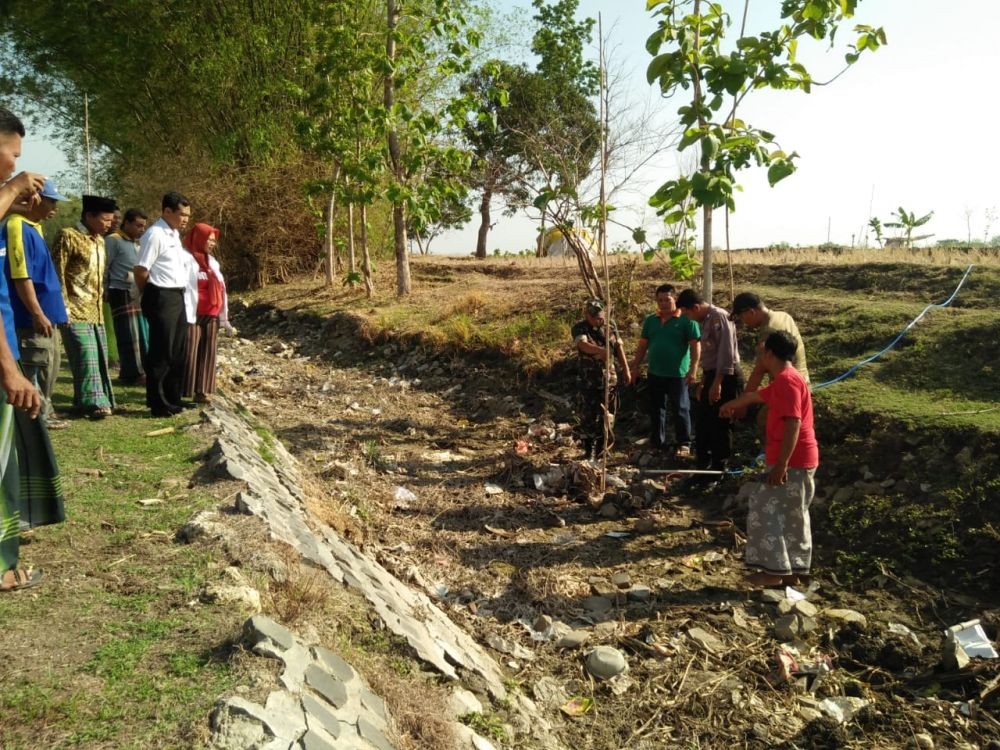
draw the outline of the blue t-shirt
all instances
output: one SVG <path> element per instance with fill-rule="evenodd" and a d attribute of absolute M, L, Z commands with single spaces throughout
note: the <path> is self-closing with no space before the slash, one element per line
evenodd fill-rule
<path fill-rule="evenodd" d="M 31 279 L 36 297 L 43 312 L 53 325 L 65 324 L 68 319 L 59 279 L 40 225 L 16 214 L 7 219 L 1 231 L 6 241 L 7 252 L 4 264 L 4 271 L 16 328 L 31 328 L 33 324 L 30 314 L 13 288 L 12 280 Z"/>
<path fill-rule="evenodd" d="M 11 306 L 6 275 L 2 274 L 0 278 L 0 316 L 2 316 L 4 332 L 8 345 L 15 360 L 19 360 L 19 348 L 15 329 L 13 313 Z M 6 263 L 7 247 L 5 232 L 0 231 L 0 260 Z"/>

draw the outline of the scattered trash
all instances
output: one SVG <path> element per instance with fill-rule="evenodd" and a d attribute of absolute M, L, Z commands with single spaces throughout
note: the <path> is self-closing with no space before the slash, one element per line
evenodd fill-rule
<path fill-rule="evenodd" d="M 635 685 L 635 680 L 627 675 L 619 675 L 619 676 L 608 681 L 612 694 L 619 696 L 623 695 Z"/>
<path fill-rule="evenodd" d="M 776 668 L 772 676 L 773 681 L 777 684 L 799 680 L 801 687 L 810 692 L 816 692 L 822 676 L 832 671 L 832 660 L 829 655 L 820 653 L 817 649 L 812 649 L 807 655 L 803 656 L 799 649 L 789 644 L 781 644 L 775 655 Z"/>
<path fill-rule="evenodd" d="M 696 554 L 690 554 L 680 559 L 681 564 L 693 570 L 699 570 L 702 568 L 702 564 L 705 556 Z"/>
<path fill-rule="evenodd" d="M 405 507 L 418 500 L 416 494 L 404 487 L 400 486 L 394 486 L 393 497 L 396 507 Z"/>
<path fill-rule="evenodd" d="M 102 477 L 103 473 L 100 469 L 83 467 L 77 467 L 75 470 L 77 473 L 89 476 Z"/>
<path fill-rule="evenodd" d="M 983 629 L 979 619 L 975 619 L 952 626 L 945 630 L 946 637 L 955 640 L 970 657 L 979 657 L 989 659 L 998 659 L 998 654 L 992 645 Z"/>
<path fill-rule="evenodd" d="M 593 709 L 594 705 L 593 699 L 588 697 L 578 696 L 571 699 L 561 706 L 561 711 L 569 717 L 579 717 L 585 715 Z"/>
<path fill-rule="evenodd" d="M 898 623 L 888 623 L 888 631 L 894 634 L 909 637 L 917 646 L 922 648 L 922 643 L 918 637 L 905 625 Z"/>
<path fill-rule="evenodd" d="M 619 531 L 609 531 L 602 536 L 618 539 L 628 538 L 631 535 L 627 532 Z"/>
<path fill-rule="evenodd" d="M 498 484 L 486 482 L 484 486 L 485 493 L 490 496 L 496 495 L 503 494 L 504 490 Z"/>
<path fill-rule="evenodd" d="M 553 490 L 558 489 L 562 484 L 565 477 L 563 468 L 557 465 L 550 465 L 548 469 L 543 473 L 537 473 L 533 475 L 533 482 L 536 489 L 540 491 Z"/>
<path fill-rule="evenodd" d="M 703 561 L 707 563 L 711 563 L 720 562 L 725 559 L 725 554 L 712 550 L 707 552 L 703 555 Z"/>
<path fill-rule="evenodd" d="M 450 590 L 448 586 L 443 584 L 440 584 L 434 587 L 433 592 L 436 597 L 440 599 L 445 599 L 448 595 Z"/>
<path fill-rule="evenodd" d="M 551 427 L 539 424 L 534 424 L 529 428 L 528 432 L 530 436 L 546 440 L 550 440 L 555 437 L 556 433 L 555 429 Z"/>
<path fill-rule="evenodd" d="M 718 637 L 699 627 L 689 628 L 687 632 L 688 637 L 706 652 L 715 655 L 722 653 L 725 649 L 725 645 Z"/>
<path fill-rule="evenodd" d="M 515 451 L 516 455 L 523 456 L 527 455 L 530 449 L 530 445 L 529 441 L 523 439 L 519 439 L 515 441 Z"/>
<path fill-rule="evenodd" d="M 155 437 L 170 434 L 175 432 L 175 427 L 171 426 L 144 433 L 146 437 Z"/>
<path fill-rule="evenodd" d="M 789 599 L 793 601 L 798 601 L 806 599 L 806 594 L 805 594 L 790 586 L 785 588 L 785 598 Z"/>
<path fill-rule="evenodd" d="M 586 660 L 586 667 L 588 672 L 597 679 L 604 680 L 610 679 L 624 672 L 627 668 L 627 662 L 623 652 L 608 646 L 598 646 L 589 653 Z"/>
<path fill-rule="evenodd" d="M 861 710 L 869 705 L 869 701 L 855 697 L 838 697 L 825 698 L 820 704 L 820 709 L 830 717 L 839 723 L 845 723 L 849 721 Z"/>
<path fill-rule="evenodd" d="M 499 652 L 509 655 L 521 660 L 530 661 L 534 659 L 534 653 L 528 649 L 516 642 L 502 637 L 496 634 L 490 634 L 485 638 L 487 645 Z"/>
<path fill-rule="evenodd" d="M 997 659 L 998 655 L 982 628 L 979 618 L 951 626 L 944 631 L 946 638 L 942 663 L 947 669 L 961 670 L 969 664 L 970 659 L 975 657 L 989 659 Z"/>
<path fill-rule="evenodd" d="M 157 498 L 152 498 L 148 499 L 139 499 L 138 504 L 144 507 L 150 507 L 154 506 L 161 505 L 165 502 L 163 499 Z"/>

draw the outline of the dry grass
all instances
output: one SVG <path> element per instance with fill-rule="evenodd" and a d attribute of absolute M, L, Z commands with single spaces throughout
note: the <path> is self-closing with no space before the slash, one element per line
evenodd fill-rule
<path fill-rule="evenodd" d="M 284 575 L 277 578 L 272 578 L 265 593 L 266 610 L 278 620 L 289 625 L 301 620 L 306 614 L 321 609 L 332 594 L 329 574 L 325 571 L 302 563 L 300 553 L 286 544 L 274 545 L 280 552 L 280 558 L 284 566 Z"/>
<path fill-rule="evenodd" d="M 962 266 L 970 264 L 1000 266 L 1000 250 L 987 248 L 916 248 L 909 250 L 902 248 L 879 249 L 875 248 L 862 248 L 839 250 L 822 250 L 818 248 L 789 248 L 785 249 L 751 249 L 733 251 L 732 256 L 733 264 L 772 265 L 797 264 L 806 263 L 826 265 L 853 265 L 895 263 L 910 263 L 934 266 Z M 724 252 L 716 251 L 720 266 L 726 262 Z"/>
<path fill-rule="evenodd" d="M 414 680 L 401 680 L 397 672 L 383 668 L 369 668 L 365 672 L 373 690 L 383 697 L 389 707 L 398 733 L 397 747 L 401 750 L 455 750 L 458 746 L 453 721 L 449 718 L 448 695 L 444 688 L 421 680 L 418 690 Z"/>

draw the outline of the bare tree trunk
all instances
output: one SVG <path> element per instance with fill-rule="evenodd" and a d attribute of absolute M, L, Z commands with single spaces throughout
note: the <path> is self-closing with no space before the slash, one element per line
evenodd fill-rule
<path fill-rule="evenodd" d="M 356 271 L 355 238 L 354 204 L 348 202 L 348 273 L 352 278 Z"/>
<path fill-rule="evenodd" d="M 397 280 L 396 289 L 399 298 L 411 293 L 411 283 L 407 247 L 405 216 L 405 204 L 398 200 L 393 206 L 394 247 L 396 262 Z M 395 0 L 387 0 L 387 18 L 386 57 L 388 61 L 388 69 L 384 81 L 384 106 L 387 112 L 391 112 L 394 102 L 394 88 L 395 80 L 393 69 L 395 58 L 395 32 L 397 27 L 399 16 Z M 401 150 L 398 133 L 393 125 L 387 134 L 388 148 L 394 176 L 398 184 L 404 183 L 404 169 L 401 157 Z"/>
<path fill-rule="evenodd" d="M 536 245 L 536 257 L 545 257 L 546 255 L 545 241 L 546 225 L 546 216 L 543 212 L 542 216 L 540 229 Z"/>
<path fill-rule="evenodd" d="M 333 286 L 336 278 L 336 272 L 339 267 L 339 258 L 336 252 L 334 240 L 335 198 L 335 193 L 331 191 L 326 209 L 325 257 L 326 282 L 328 286 Z"/>
<path fill-rule="evenodd" d="M 712 215 L 713 211 L 711 205 L 703 205 L 703 297 L 711 305 L 713 292 L 712 283 Z M 694 67 L 693 85 L 695 106 L 700 110 L 703 98 L 699 69 L 696 63 Z M 702 149 L 701 168 L 703 172 L 708 172 L 711 164 L 704 147 Z M 700 24 L 695 39 L 695 54 L 700 56 Z M 701 0 L 694 0 L 693 14 L 700 17 Z M 708 125 L 704 117 L 699 116 L 699 125 L 704 129 Z"/>
<path fill-rule="evenodd" d="M 476 251 L 476 258 L 484 260 L 487 256 L 487 236 L 490 228 L 491 214 L 490 207 L 492 196 L 492 191 L 488 189 L 484 189 L 480 207 L 481 223 L 478 232 Z"/>
<path fill-rule="evenodd" d="M 362 271 L 366 294 L 369 299 L 373 297 L 375 288 L 372 271 L 369 249 L 367 218 L 367 205 L 364 203 L 360 203 L 360 212 L 362 260 Z"/>
<path fill-rule="evenodd" d="M 710 304 L 712 303 L 713 285 L 712 262 L 712 234 L 713 210 L 711 206 L 705 205 L 703 209 L 703 285 L 702 294 L 705 300 Z"/>

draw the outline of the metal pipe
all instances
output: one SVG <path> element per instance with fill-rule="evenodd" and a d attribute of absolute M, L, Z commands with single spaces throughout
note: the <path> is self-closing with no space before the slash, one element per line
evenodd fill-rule
<path fill-rule="evenodd" d="M 674 474 L 683 475 L 707 475 L 718 476 L 730 474 L 735 474 L 735 472 L 716 470 L 682 469 L 665 469 L 661 470 L 644 470 L 639 473 L 646 475 L 670 475 Z"/>

